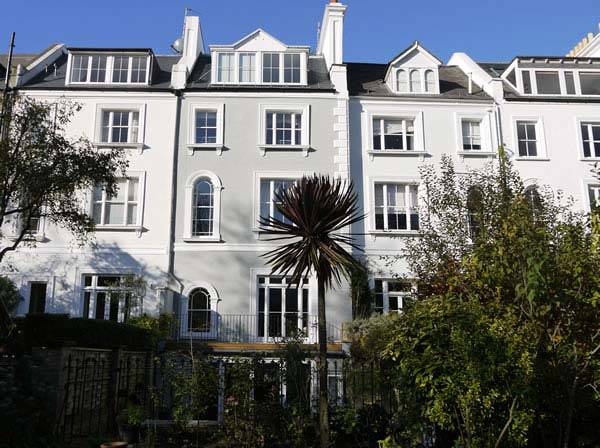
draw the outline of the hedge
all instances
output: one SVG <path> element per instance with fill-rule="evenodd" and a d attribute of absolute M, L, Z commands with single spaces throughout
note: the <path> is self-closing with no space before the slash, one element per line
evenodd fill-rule
<path fill-rule="evenodd" d="M 15 337 L 15 343 L 25 349 L 32 347 L 49 347 L 54 348 L 66 346 L 73 346 L 90 348 L 111 349 L 121 347 L 133 349 L 153 349 L 156 343 L 156 337 L 151 331 L 134 326 L 110 321 L 78 318 L 71 318 L 67 315 L 57 314 L 42 314 L 38 315 L 28 315 L 24 317 L 14 319 L 16 327 L 13 333 Z"/>

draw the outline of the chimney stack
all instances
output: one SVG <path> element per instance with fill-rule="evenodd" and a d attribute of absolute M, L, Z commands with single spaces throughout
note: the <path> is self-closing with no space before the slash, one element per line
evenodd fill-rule
<path fill-rule="evenodd" d="M 331 0 L 325 8 L 323 19 L 321 23 L 321 29 L 318 39 L 317 54 L 324 57 L 328 69 L 330 70 L 332 65 L 343 64 L 343 38 L 344 34 L 343 30 L 345 13 L 347 6 L 340 3 L 336 0 Z"/>

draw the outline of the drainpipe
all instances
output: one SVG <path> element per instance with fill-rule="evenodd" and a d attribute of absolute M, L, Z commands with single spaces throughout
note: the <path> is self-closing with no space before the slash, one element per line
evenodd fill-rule
<path fill-rule="evenodd" d="M 180 129 L 181 113 L 182 91 L 178 89 L 174 91 L 176 98 L 176 104 L 175 127 L 173 149 L 173 163 L 172 172 L 171 199 L 170 220 L 168 266 L 168 276 L 179 284 L 179 293 L 183 292 L 183 285 L 179 279 L 174 275 L 174 254 L 175 236 L 176 220 L 177 198 L 178 159 L 179 151 L 179 143 Z"/>

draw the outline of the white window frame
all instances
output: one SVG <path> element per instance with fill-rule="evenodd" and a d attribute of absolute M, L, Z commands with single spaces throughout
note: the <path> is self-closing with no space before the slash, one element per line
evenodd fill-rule
<path fill-rule="evenodd" d="M 259 148 L 260 154 L 264 157 L 268 150 L 275 150 L 279 151 L 292 150 L 301 150 L 306 158 L 311 147 L 310 138 L 311 134 L 310 129 L 310 104 L 297 105 L 285 104 L 260 104 L 259 107 Z M 301 121 L 302 127 L 301 132 L 302 144 L 288 145 L 279 145 L 267 144 L 266 138 L 267 112 L 297 113 L 302 115 Z"/>
<path fill-rule="evenodd" d="M 254 172 L 254 180 L 253 209 L 254 211 L 252 219 L 251 227 L 254 233 L 260 233 L 259 224 L 261 200 L 260 189 L 261 181 L 269 179 L 270 180 L 291 180 L 298 181 L 304 176 L 308 176 L 315 173 L 304 171 L 306 172 L 296 171 L 266 171 L 264 172 Z"/>
<path fill-rule="evenodd" d="M 188 177 L 185 186 L 185 199 L 183 241 L 188 243 L 217 242 L 221 242 L 220 224 L 221 218 L 221 195 L 223 188 L 220 178 L 211 171 L 203 170 L 195 172 Z M 212 235 L 207 235 L 193 236 L 192 231 L 192 219 L 193 213 L 192 208 L 194 193 L 194 188 L 197 181 L 203 178 L 209 179 L 213 187 L 213 230 Z"/>
<path fill-rule="evenodd" d="M 194 338 L 194 336 L 209 339 L 214 336 L 216 336 L 216 331 L 218 327 L 218 306 L 221 301 L 217 291 L 212 284 L 205 281 L 196 280 L 190 283 L 184 290 L 182 294 L 183 300 L 180 301 L 180 314 L 181 318 L 180 327 L 181 335 Z M 188 332 L 188 317 L 189 297 L 191 293 L 198 289 L 204 289 L 209 293 L 210 299 L 211 321 L 211 328 L 210 332 Z"/>
<path fill-rule="evenodd" d="M 189 108 L 189 121 L 187 143 L 188 154 L 193 155 L 196 150 L 214 149 L 220 157 L 224 148 L 224 121 L 225 107 L 224 103 L 214 103 L 192 102 Z M 216 139 L 215 143 L 195 143 L 196 119 L 196 111 L 209 111 L 216 112 L 217 125 Z"/>
<path fill-rule="evenodd" d="M 540 116 L 513 116 L 511 120 L 513 129 L 513 149 L 514 159 L 520 161 L 550 161 L 546 143 L 543 118 Z M 518 122 L 535 122 L 536 128 L 536 137 L 538 156 L 519 156 Z"/>
<path fill-rule="evenodd" d="M 494 148 L 494 125 L 491 113 L 463 112 L 457 112 L 455 115 L 455 126 L 457 154 L 461 157 L 492 157 L 496 155 Z M 481 150 L 465 150 L 463 147 L 463 136 L 462 125 L 463 121 L 477 121 L 480 123 L 481 145 Z"/>
<path fill-rule="evenodd" d="M 94 135 L 94 146 L 98 148 L 108 148 L 131 149 L 137 150 L 138 154 L 142 154 L 145 144 L 145 132 L 146 110 L 146 104 L 112 103 L 103 103 L 96 106 L 96 114 L 94 128 L 90 135 Z M 138 124 L 138 142 L 102 142 L 102 119 L 104 111 L 121 111 L 138 112 L 139 121 Z"/>
<path fill-rule="evenodd" d="M 586 212 L 591 212 L 592 206 L 590 195 L 590 189 L 594 189 L 596 198 L 600 201 L 600 181 L 597 179 L 587 178 L 582 181 L 583 205 L 583 207 Z"/>
<path fill-rule="evenodd" d="M 590 157 L 586 157 L 584 153 L 583 142 L 583 137 L 581 128 L 583 124 L 591 125 L 600 126 L 600 116 L 596 116 L 595 118 L 589 117 L 576 117 L 575 122 L 575 126 L 577 138 L 577 142 L 579 149 L 579 160 L 583 161 L 592 162 L 596 162 L 600 161 L 600 156 L 591 155 Z M 594 153 L 593 145 L 590 149 L 592 155 Z M 588 130 L 589 133 L 589 127 Z"/>
<path fill-rule="evenodd" d="M 248 85 L 260 84 L 257 77 L 258 73 L 258 68 L 260 64 L 257 59 L 260 53 L 243 51 L 241 51 L 236 55 L 237 67 L 237 79 L 239 84 L 250 84 Z M 252 73 L 253 81 L 242 81 L 242 77 L 240 76 L 242 73 L 242 65 L 241 61 L 243 56 L 252 56 L 254 59 L 254 63 L 253 70 L 245 70 L 243 72 Z"/>
<path fill-rule="evenodd" d="M 374 116 L 371 125 L 373 138 L 371 148 L 374 151 L 415 151 L 415 137 L 416 131 L 415 120 L 411 117 L 398 117 L 394 118 L 390 117 L 382 117 Z M 385 148 L 385 121 L 402 121 L 402 138 L 404 149 Z M 413 132 L 412 136 L 413 140 L 413 149 L 407 149 L 408 144 L 407 125 L 408 120 L 413 122 Z M 377 120 L 380 134 L 379 135 L 381 149 L 375 149 L 374 145 L 375 131 L 375 126 Z"/>
<path fill-rule="evenodd" d="M 405 279 L 396 279 L 389 277 L 373 277 L 370 282 L 374 297 L 376 294 L 375 285 L 375 281 L 381 281 L 382 285 L 383 307 L 382 314 L 390 314 L 389 301 L 390 296 L 394 297 L 398 297 L 398 310 L 393 312 L 400 314 L 403 311 L 404 307 L 405 298 L 411 296 L 415 291 L 413 283 Z M 409 291 L 390 291 L 389 287 L 390 283 L 403 283 L 410 284 L 411 290 Z M 373 305 L 373 309 L 375 309 L 375 303 Z M 375 302 L 375 296 L 373 301 Z"/>
<path fill-rule="evenodd" d="M 134 85 L 148 85 L 151 78 L 152 56 L 146 53 L 140 54 L 97 52 L 78 52 L 76 53 L 69 53 L 67 63 L 66 85 Z M 106 57 L 106 69 L 105 80 L 102 82 L 91 82 L 91 65 L 93 56 L 102 56 Z M 75 81 L 71 79 L 73 59 L 76 56 L 88 57 L 87 76 L 85 81 Z M 127 80 L 126 82 L 113 82 L 114 57 L 129 57 Z M 144 82 L 131 82 L 132 66 L 132 59 L 133 57 L 146 58 L 146 76 Z"/>
<path fill-rule="evenodd" d="M 84 319 L 96 319 L 96 312 L 97 294 L 104 292 L 108 294 L 104 306 L 104 316 L 103 320 L 109 321 L 110 313 L 110 292 L 118 292 L 122 293 L 131 290 L 131 288 L 115 286 L 98 286 L 98 281 L 99 277 L 116 277 L 123 278 L 134 273 L 115 272 L 117 273 L 107 272 L 84 272 L 81 275 L 81 314 Z M 117 322 L 124 322 L 125 312 L 124 307 L 119 300 L 119 309 L 117 318 Z M 90 293 L 88 305 L 88 316 L 84 315 L 85 307 L 85 297 L 86 292 Z M 91 286 L 85 286 L 84 278 L 87 276 L 93 277 Z M 130 306 L 129 313 L 130 318 L 134 316 L 131 312 L 134 308 Z"/>
<path fill-rule="evenodd" d="M 427 153 L 425 147 L 424 116 L 423 110 L 405 109 L 394 106 L 386 107 L 376 103 L 372 105 L 364 102 L 363 123 L 363 129 L 368 130 L 363 135 L 363 147 L 372 162 L 376 156 L 405 156 L 409 157 L 414 156 L 419 157 L 422 161 Z M 413 150 L 373 150 L 373 119 L 400 119 L 413 120 L 414 126 L 414 133 Z"/>
<path fill-rule="evenodd" d="M 124 213 L 124 224 L 95 224 L 95 231 L 113 231 L 117 230 L 124 231 L 137 231 L 139 236 L 143 229 L 143 220 L 145 199 L 146 181 L 146 175 L 145 171 L 128 171 L 122 178 L 138 178 L 137 207 L 136 224 L 127 224 L 127 199 L 128 193 L 125 194 Z M 93 211 L 94 209 L 93 188 L 87 195 L 88 209 L 89 216 L 94 219 Z M 103 189 L 102 196 L 102 216 L 104 216 L 104 209 L 106 201 L 106 193 Z"/>
<path fill-rule="evenodd" d="M 368 188 L 366 193 L 366 207 L 368 218 L 368 224 L 369 228 L 368 233 L 374 235 L 418 235 L 419 230 L 407 229 L 406 230 L 396 229 L 389 230 L 385 228 L 388 215 L 384 214 L 384 229 L 376 229 L 376 212 L 375 189 L 375 184 L 389 184 L 409 186 L 413 185 L 417 186 L 417 210 L 419 213 L 419 228 L 421 225 L 421 216 L 420 211 L 422 200 L 420 185 L 420 180 L 415 178 L 393 177 L 375 177 L 367 179 Z M 410 206 L 407 206 L 407 225 L 410 226 Z M 388 199 L 384 190 L 384 202 Z"/>
<path fill-rule="evenodd" d="M 388 85 L 390 86 L 391 90 L 399 94 L 416 95 L 432 95 L 439 94 L 439 69 L 436 67 L 416 67 L 405 65 L 403 65 L 392 71 L 393 75 L 393 80 L 388 80 Z M 398 84 L 398 76 L 401 71 L 405 72 L 407 77 L 406 90 L 400 90 Z M 417 71 L 420 83 L 420 90 L 414 90 L 411 81 L 411 73 L 416 72 Z M 431 71 L 433 75 L 433 89 L 427 90 L 426 75 L 427 71 Z"/>

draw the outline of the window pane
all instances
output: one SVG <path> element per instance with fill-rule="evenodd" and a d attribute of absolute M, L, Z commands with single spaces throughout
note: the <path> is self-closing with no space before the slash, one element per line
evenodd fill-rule
<path fill-rule="evenodd" d="M 575 90 L 574 77 L 573 72 L 564 72 L 566 87 L 566 93 L 569 94 L 576 94 Z"/>
<path fill-rule="evenodd" d="M 421 76 L 419 71 L 417 70 L 412 70 L 410 73 L 410 91 L 414 93 L 417 93 L 421 92 Z"/>
<path fill-rule="evenodd" d="M 275 83 L 279 82 L 279 54 L 275 53 L 264 53 L 263 56 L 263 82 L 270 83 Z"/>
<path fill-rule="evenodd" d="M 408 92 L 408 76 L 406 71 L 404 70 L 399 70 L 397 73 L 397 90 L 400 92 Z"/>
<path fill-rule="evenodd" d="M 217 76 L 219 82 L 233 82 L 234 64 L 234 53 L 218 53 L 218 65 Z"/>
<path fill-rule="evenodd" d="M 541 72 L 537 71 L 536 76 L 537 88 L 538 94 L 559 94 L 561 93 L 559 80 L 559 76 L 558 72 Z"/>
<path fill-rule="evenodd" d="M 381 148 L 381 119 L 373 119 L 373 149 L 378 150 L 382 149 Z"/>
<path fill-rule="evenodd" d="M 529 71 L 522 71 L 523 89 L 525 94 L 531 94 L 532 92 L 530 75 Z"/>
<path fill-rule="evenodd" d="M 124 224 L 124 204 L 118 203 L 107 203 L 105 209 L 105 224 L 115 225 L 119 225 Z"/>
<path fill-rule="evenodd" d="M 428 69 L 425 73 L 425 85 L 426 89 L 425 90 L 430 93 L 435 92 L 435 76 L 433 71 Z"/>
<path fill-rule="evenodd" d="M 90 82 L 98 82 L 100 83 L 105 82 L 106 69 L 106 65 L 107 57 L 105 56 L 92 56 L 92 61 L 90 77 Z"/>
<path fill-rule="evenodd" d="M 242 53 L 239 57 L 239 61 L 240 65 L 239 70 L 239 78 L 240 82 L 244 82 L 251 83 L 255 82 L 255 55 L 252 53 Z"/>
<path fill-rule="evenodd" d="M 516 74 L 514 69 L 508 74 L 506 79 L 514 86 L 516 86 L 517 85 L 516 80 Z"/>
<path fill-rule="evenodd" d="M 580 73 L 580 77 L 581 93 L 584 95 L 600 95 L 600 73 Z"/>
<path fill-rule="evenodd" d="M 133 83 L 146 83 L 147 63 L 148 58 L 145 56 L 132 56 L 131 81 Z"/>
<path fill-rule="evenodd" d="M 123 83 L 127 82 L 129 65 L 129 56 L 115 56 L 113 59 L 113 72 L 112 83 Z"/>
<path fill-rule="evenodd" d="M 284 83 L 300 83 L 300 54 L 284 54 Z"/>
<path fill-rule="evenodd" d="M 72 58 L 71 82 L 87 82 L 88 70 L 89 56 L 85 55 L 74 55 Z"/>

